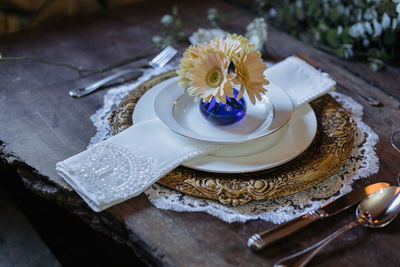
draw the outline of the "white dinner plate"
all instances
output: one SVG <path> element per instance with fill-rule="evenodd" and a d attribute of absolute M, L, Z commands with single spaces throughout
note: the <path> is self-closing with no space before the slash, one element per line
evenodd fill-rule
<path fill-rule="evenodd" d="M 288 125 L 287 129 L 277 141 L 275 145 L 260 152 L 244 156 L 229 157 L 216 154 L 203 156 L 187 162 L 181 165 L 194 169 L 211 172 L 220 173 L 231 173 L 252 172 L 269 169 L 283 164 L 295 158 L 307 149 L 312 142 L 315 136 L 317 128 L 317 122 L 315 114 L 310 105 L 306 104 L 301 107 L 296 109 Z M 176 78 L 171 78 L 157 85 L 147 92 L 141 97 L 136 105 L 133 115 L 133 122 L 137 123 L 155 119 L 157 118 L 154 108 L 154 103 L 157 96 L 161 90 L 170 84 L 176 82 Z M 245 145 L 258 144 L 259 140 L 255 140 L 241 144 L 227 145 L 232 152 L 236 147 L 240 150 Z"/>
<path fill-rule="evenodd" d="M 261 101 L 257 101 L 255 105 L 251 104 L 249 97 L 245 93 L 244 98 L 247 104 L 247 109 L 245 117 L 240 121 L 230 125 L 219 125 L 213 124 L 206 120 L 199 111 L 199 103 L 194 101 L 194 97 L 184 94 L 183 89 L 177 84 L 177 78 L 172 78 L 170 83 L 166 84 L 157 96 L 154 105 L 155 112 L 165 126 L 175 132 L 185 137 L 201 141 L 223 144 L 234 144 L 248 142 L 257 139 L 266 137 L 281 129 L 285 125 L 289 122 L 293 112 L 293 104 L 287 93 L 276 85 L 272 83 L 266 86 L 267 92 L 263 97 Z"/>

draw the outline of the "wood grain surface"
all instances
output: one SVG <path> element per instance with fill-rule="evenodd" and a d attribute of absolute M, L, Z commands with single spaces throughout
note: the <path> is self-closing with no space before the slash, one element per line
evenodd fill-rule
<path fill-rule="evenodd" d="M 354 218 L 354 208 L 310 227 L 260 253 L 253 253 L 246 246 L 247 238 L 254 233 L 272 227 L 271 223 L 258 220 L 242 223 L 229 224 L 204 213 L 184 213 L 157 209 L 142 195 L 100 213 L 94 213 L 86 205 L 61 179 L 55 171 L 55 163 L 85 149 L 90 139 L 96 133 L 89 116 L 103 105 L 104 90 L 81 99 L 70 98 L 67 94 L 68 89 L 93 77 L 79 77 L 75 71 L 29 62 L 2 62 L 0 68 L 0 159 L 17 169 L 26 186 L 41 196 L 52 199 L 78 216 L 92 227 L 113 237 L 119 242 L 127 244 L 146 262 L 153 265 L 180 266 L 232 266 L 237 265 L 270 266 L 281 257 L 310 245 Z M 223 27 L 232 32 L 244 33 L 245 27 L 256 15 L 239 6 L 221 1 L 197 1 L 148 1 L 94 15 L 78 17 L 64 22 L 6 36 L 0 37 L 0 52 L 5 56 L 29 55 L 91 67 L 100 67 L 118 58 L 136 53 L 149 46 L 152 36 L 161 32 L 160 17 L 171 10 L 172 4 L 178 4 L 183 18 L 186 32 L 189 33 L 201 25 L 190 22 L 205 18 L 207 7 L 218 7 L 221 13 L 231 15 Z M 297 52 L 310 56 L 324 69 L 352 86 L 360 93 L 367 93 L 381 100 L 385 106 L 378 108 L 370 107 L 360 99 L 364 107 L 364 121 L 381 137 L 376 149 L 381 163 L 378 174 L 355 182 L 354 187 L 358 188 L 377 181 L 385 181 L 394 184 L 400 160 L 399 154 L 390 145 L 390 134 L 400 127 L 400 93 L 398 89 L 400 70 L 398 66 L 390 66 L 380 74 L 369 71 L 366 63 L 345 61 L 316 49 L 309 43 L 294 38 L 270 26 L 266 59 L 278 60 Z M 357 228 L 342 236 L 311 262 L 309 266 L 397 266 L 400 261 L 400 220 L 398 219 L 384 229 Z M 181 53 L 188 44 L 178 44 Z M 348 94 L 343 88 L 338 87 L 338 91 Z"/>

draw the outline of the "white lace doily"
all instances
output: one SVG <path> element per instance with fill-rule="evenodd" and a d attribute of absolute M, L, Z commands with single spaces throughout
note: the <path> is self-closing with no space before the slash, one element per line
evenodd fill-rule
<path fill-rule="evenodd" d="M 226 206 L 216 201 L 194 197 L 172 190 L 157 184 L 154 184 L 144 192 L 152 204 L 161 209 L 191 212 L 205 212 L 227 222 L 243 222 L 255 219 L 261 219 L 275 223 L 281 223 L 316 209 L 322 205 L 352 190 L 351 186 L 354 180 L 367 177 L 378 172 L 379 168 L 379 160 L 375 152 L 375 146 L 379 139 L 376 133 L 362 121 L 363 110 L 362 106 L 350 97 L 336 92 L 329 93 L 350 112 L 358 127 L 355 133 L 354 148 L 346 164 L 333 175 L 323 182 L 307 190 L 289 196 L 263 201 L 253 201 L 242 206 Z M 104 106 L 97 111 L 91 118 L 97 130 L 96 134 L 91 140 L 89 146 L 111 137 L 111 130 L 108 119 L 111 113 L 127 94 L 137 86 L 151 77 L 175 68 L 169 66 L 156 70 L 148 70 L 134 83 L 117 87 L 108 91 L 104 98 Z"/>

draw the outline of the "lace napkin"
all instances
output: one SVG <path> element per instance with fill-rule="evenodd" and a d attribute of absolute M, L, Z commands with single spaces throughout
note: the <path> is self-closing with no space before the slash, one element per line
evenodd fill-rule
<path fill-rule="evenodd" d="M 100 211 L 124 201 L 141 193 L 164 175 L 186 161 L 205 154 L 217 151 L 222 145 L 210 144 L 185 138 L 168 130 L 158 119 L 147 122 L 136 124 L 105 141 L 101 142 L 78 154 L 58 163 L 55 168 L 59 174 L 87 203 L 94 211 Z M 267 69 L 265 74 L 268 79 L 285 89 L 292 99 L 296 106 L 306 103 L 334 89 L 335 82 L 318 71 L 300 59 L 294 57 L 290 57 Z"/>

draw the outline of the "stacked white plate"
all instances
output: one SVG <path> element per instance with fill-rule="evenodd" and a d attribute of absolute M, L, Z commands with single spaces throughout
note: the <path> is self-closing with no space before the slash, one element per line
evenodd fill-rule
<path fill-rule="evenodd" d="M 245 94 L 244 98 L 247 103 L 247 109 L 245 117 L 240 121 L 231 125 L 215 125 L 206 120 L 199 111 L 199 103 L 194 102 L 193 98 L 183 93 L 182 89 L 177 85 L 177 78 L 171 78 L 157 85 L 143 95 L 138 102 L 133 113 L 133 122 L 136 123 L 159 118 L 164 125 L 176 133 L 191 139 L 223 145 L 223 149 L 214 154 L 203 156 L 191 161 L 185 162 L 184 166 L 199 170 L 217 173 L 235 173 L 252 172 L 269 169 L 285 163 L 293 159 L 307 149 L 314 139 L 317 128 L 317 122 L 315 114 L 311 107 L 307 104 L 295 109 L 290 98 L 285 91 L 273 83 L 265 87 L 268 91 L 262 100 L 253 105 Z"/>

